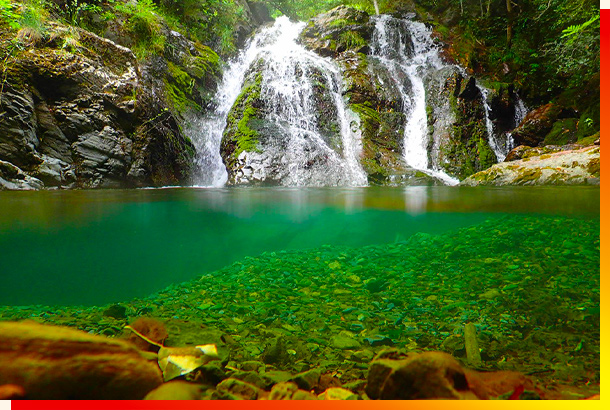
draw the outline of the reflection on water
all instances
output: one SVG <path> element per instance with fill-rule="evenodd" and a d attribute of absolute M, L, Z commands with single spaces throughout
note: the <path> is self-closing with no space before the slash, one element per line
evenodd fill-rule
<path fill-rule="evenodd" d="M 507 214 L 548 214 L 581 218 L 599 218 L 599 188 L 491 188 L 408 187 L 403 189 L 373 188 L 343 189 L 177 189 L 119 191 L 15 192 L 0 192 L 0 269 L 3 275 L 3 285 L 0 289 L 0 304 L 100 304 L 147 295 L 171 283 L 180 282 L 221 268 L 246 256 L 253 256 L 269 251 L 312 248 L 327 245 L 356 247 L 400 241 L 418 232 L 437 234 L 480 223 Z"/>

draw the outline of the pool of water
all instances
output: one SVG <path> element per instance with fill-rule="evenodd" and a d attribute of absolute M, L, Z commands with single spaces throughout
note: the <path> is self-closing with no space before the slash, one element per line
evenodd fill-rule
<path fill-rule="evenodd" d="M 547 215 L 565 218 L 599 221 L 599 188 L 471 188 L 441 187 L 371 188 L 347 189 L 296 189 L 264 188 L 208 189 L 176 189 L 99 191 L 0 192 L 0 269 L 3 281 L 0 291 L 0 305 L 97 305 L 145 296 L 166 286 L 216 271 L 246 257 L 273 251 L 313 249 L 324 245 L 355 247 L 403 242 L 416 233 L 436 235 L 454 231 L 508 215 Z"/>
<path fill-rule="evenodd" d="M 30 320 L 80 329 L 86 332 L 116 338 L 126 337 L 124 326 L 144 317 L 167 329 L 166 347 L 215 343 L 223 357 L 232 357 L 231 368 L 252 360 L 294 374 L 316 367 L 341 374 L 341 381 L 366 381 L 369 361 L 388 346 L 411 352 L 444 351 L 467 364 L 464 333 L 467 325 L 474 325 L 483 370 L 515 370 L 532 377 L 547 390 L 545 398 L 581 398 L 600 393 L 600 231 L 599 188 L 582 187 L 506 188 L 413 187 L 402 189 L 376 188 L 340 189 L 169 189 L 112 191 L 0 192 L 0 321 Z M 556 385 L 569 386 L 569 390 L 551 394 Z"/>

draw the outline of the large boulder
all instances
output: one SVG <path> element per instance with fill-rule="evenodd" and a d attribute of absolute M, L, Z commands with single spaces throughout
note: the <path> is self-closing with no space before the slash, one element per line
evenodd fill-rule
<path fill-rule="evenodd" d="M 584 148 L 567 150 L 530 157 L 526 156 L 522 159 L 497 164 L 489 169 L 473 175 L 461 183 L 466 186 L 487 185 L 501 186 L 506 185 L 600 185 L 600 149 L 597 145 Z"/>
<path fill-rule="evenodd" d="M 161 372 L 156 362 L 145 359 L 138 350 L 127 342 L 93 335 L 73 329 L 39 324 L 34 322 L 5 322 L 0 324 L 0 385 L 7 384 L 21 386 L 27 399 L 81 399 L 85 400 L 100 399 L 113 399 L 118 400 L 141 399 L 162 383 Z"/>
<path fill-rule="evenodd" d="M 370 50 L 368 43 L 371 37 L 373 30 L 373 26 L 369 22 L 370 17 L 366 12 L 345 6 L 340 6 L 326 13 L 318 15 L 310 20 L 300 36 L 300 41 L 308 48 L 323 56 L 336 56 L 348 50 L 352 50 L 358 52 L 366 53 Z"/>
<path fill-rule="evenodd" d="M 372 399 L 400 400 L 443 399 L 476 399 L 477 397 L 470 389 L 466 375 L 460 364 L 450 355 L 440 352 L 427 352 L 419 354 L 405 354 L 395 350 L 388 350 L 380 353 L 370 364 L 366 390 L 367 395 Z"/>
<path fill-rule="evenodd" d="M 429 92 L 428 104 L 430 113 L 428 120 L 432 136 L 429 148 L 431 161 L 449 174 L 463 179 L 477 172 L 484 170 L 497 163 L 497 158 L 489 143 L 484 96 L 477 85 L 475 77 L 464 78 L 456 66 L 449 66 L 428 78 L 427 85 Z"/>
<path fill-rule="evenodd" d="M 549 103 L 533 110 L 528 113 L 521 123 L 511 134 L 516 145 L 525 145 L 533 147 L 540 145 L 544 141 L 546 136 L 552 131 L 556 121 L 574 117 L 576 115 L 574 111 L 553 103 Z M 557 129 L 556 133 L 561 132 Z M 549 143 L 555 143 L 550 140 Z M 565 141 L 569 143 L 574 141 Z"/>

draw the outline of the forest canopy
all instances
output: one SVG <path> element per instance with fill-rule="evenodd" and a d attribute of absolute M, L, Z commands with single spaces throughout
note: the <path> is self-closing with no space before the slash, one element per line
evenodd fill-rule
<path fill-rule="evenodd" d="M 0 21 L 4 27 L 17 31 L 21 40 L 32 41 L 47 35 L 46 23 L 55 19 L 103 35 L 115 21 L 122 22 L 134 38 L 134 51 L 142 58 L 163 51 L 164 43 L 159 31 L 164 24 L 213 49 L 226 59 L 236 52 L 248 30 L 248 8 L 264 5 L 270 17 L 286 15 L 293 19 L 304 20 L 342 4 L 354 7 L 375 14 L 377 7 L 381 13 L 415 12 L 420 19 L 434 27 L 440 39 L 451 45 L 455 57 L 461 64 L 494 81 L 511 82 L 522 88 L 528 89 L 530 98 L 538 102 L 546 101 L 569 89 L 577 89 L 599 81 L 599 2 L 591 0 L 346 0 L 179 0 L 26 0 L 19 2 L 11 0 L 0 0 Z"/>

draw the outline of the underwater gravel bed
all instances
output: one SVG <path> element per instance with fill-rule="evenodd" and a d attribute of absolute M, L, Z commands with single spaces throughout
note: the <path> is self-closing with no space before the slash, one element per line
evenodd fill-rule
<path fill-rule="evenodd" d="M 365 379 L 369 362 L 377 352 L 390 346 L 412 351 L 441 350 L 465 360 L 463 328 L 470 321 L 476 326 L 483 363 L 479 370 L 516 370 L 543 380 L 548 385 L 552 383 L 582 385 L 599 383 L 600 321 L 599 220 L 546 216 L 513 215 L 493 218 L 483 223 L 442 235 L 415 234 L 406 240 L 390 244 L 353 248 L 328 246 L 309 250 L 270 252 L 243 260 L 188 282 L 173 285 L 153 295 L 112 306 L 96 307 L 0 307 L 0 320 L 34 319 L 41 322 L 71 326 L 112 337 L 121 335 L 125 324 L 140 316 L 152 316 L 164 322 L 169 330 L 168 347 L 216 342 L 229 368 L 245 361 L 258 360 L 278 369 L 297 373 L 317 366 L 332 371 L 344 382 Z"/>

